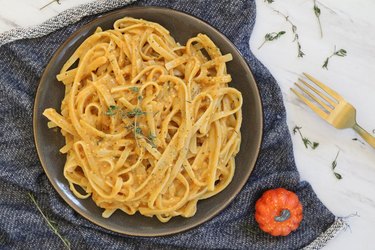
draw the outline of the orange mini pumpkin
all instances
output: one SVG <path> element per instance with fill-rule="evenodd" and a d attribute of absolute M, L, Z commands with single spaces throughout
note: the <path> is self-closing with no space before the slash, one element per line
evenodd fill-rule
<path fill-rule="evenodd" d="M 274 236 L 285 236 L 298 228 L 301 221 L 303 217 L 303 209 L 298 197 L 296 194 L 283 188 L 276 188 L 278 189 L 269 190 L 263 193 L 262 197 L 256 202 L 255 209 L 255 218 L 260 227 L 263 231 L 268 233 Z"/>

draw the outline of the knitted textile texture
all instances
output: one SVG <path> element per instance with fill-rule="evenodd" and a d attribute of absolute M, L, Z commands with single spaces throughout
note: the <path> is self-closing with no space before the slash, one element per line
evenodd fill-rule
<path fill-rule="evenodd" d="M 17 29 L 0 34 L 0 201 L 0 249 L 63 249 L 64 245 L 60 238 L 50 229 L 28 194 L 33 193 L 41 209 L 56 225 L 60 234 L 70 242 L 72 249 L 250 249 L 297 249 L 304 248 L 315 249 L 320 248 L 346 226 L 343 220 L 334 216 L 319 200 L 307 182 L 300 182 L 298 173 L 294 160 L 292 144 L 286 121 L 286 115 L 281 93 L 276 81 L 265 67 L 254 57 L 249 48 L 249 41 L 256 17 L 255 0 L 193 0 L 189 1 L 165 0 L 142 0 L 135 2 L 131 0 L 101 0 L 70 9 L 36 27 Z M 53 188 L 46 176 L 38 159 L 33 140 L 32 118 L 34 98 L 43 70 L 59 46 L 77 29 L 92 20 L 99 14 L 130 5 L 151 6 L 161 6 L 183 11 L 203 19 L 227 36 L 241 52 L 251 68 L 260 91 L 264 112 L 264 135 L 260 153 L 255 169 L 243 189 L 228 207 L 208 222 L 188 231 L 174 235 L 162 237 L 132 237 L 111 232 L 86 220 L 67 205 Z M 254 218 L 255 203 L 264 191 L 275 187 L 283 187 L 295 192 L 299 197 L 304 209 L 304 218 L 299 228 L 286 237 L 273 237 L 261 231 Z"/>

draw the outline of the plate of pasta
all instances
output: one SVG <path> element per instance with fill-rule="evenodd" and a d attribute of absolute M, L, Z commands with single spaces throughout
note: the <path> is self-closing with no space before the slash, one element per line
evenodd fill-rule
<path fill-rule="evenodd" d="M 40 161 L 51 183 L 64 200 L 77 212 L 92 222 L 113 231 L 134 236 L 157 236 L 177 233 L 194 227 L 210 219 L 226 207 L 239 192 L 248 179 L 256 162 L 261 142 L 263 121 L 261 101 L 257 87 L 249 67 L 237 49 L 225 36 L 205 22 L 188 14 L 168 9 L 152 7 L 136 7 L 115 11 L 98 18 L 79 29 L 58 49 L 46 67 L 36 94 L 33 117 L 35 142 Z"/>

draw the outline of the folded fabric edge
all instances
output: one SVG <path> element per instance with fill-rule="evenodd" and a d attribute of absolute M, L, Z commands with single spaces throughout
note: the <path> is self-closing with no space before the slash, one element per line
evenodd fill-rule
<path fill-rule="evenodd" d="M 324 232 L 320 235 L 312 242 L 307 246 L 302 249 L 305 250 L 314 250 L 323 248 L 328 242 L 329 241 L 337 236 L 341 231 L 346 230 L 349 226 L 347 222 L 342 218 L 338 217 L 337 216 L 333 224 Z"/>
<path fill-rule="evenodd" d="M 5 44 L 18 40 L 29 38 L 35 38 L 44 36 L 57 30 L 64 27 L 74 23 L 80 20 L 84 17 L 96 14 L 101 13 L 121 7 L 132 3 L 137 0 L 97 0 L 97 1 L 80 5 L 66 10 L 42 23 L 38 25 L 34 26 L 17 28 L 1 33 L 0 34 L 0 47 Z"/>

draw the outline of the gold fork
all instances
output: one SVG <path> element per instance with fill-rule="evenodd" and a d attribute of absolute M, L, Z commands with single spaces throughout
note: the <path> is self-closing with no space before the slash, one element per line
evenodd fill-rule
<path fill-rule="evenodd" d="M 352 128 L 366 141 L 375 149 L 375 138 L 365 130 L 357 124 L 356 119 L 356 111 L 354 107 L 349 103 L 340 95 L 336 92 L 325 85 L 321 82 L 310 75 L 306 73 L 303 73 L 306 77 L 318 86 L 322 91 L 319 90 L 307 82 L 302 79 L 299 79 L 299 82 L 303 84 L 295 83 L 298 88 L 313 100 L 317 103 L 316 104 L 294 89 L 292 87 L 291 90 L 294 93 L 317 114 L 326 121 L 330 124 L 336 128 L 341 129 L 348 128 Z M 314 91 L 315 95 L 311 93 Z"/>

